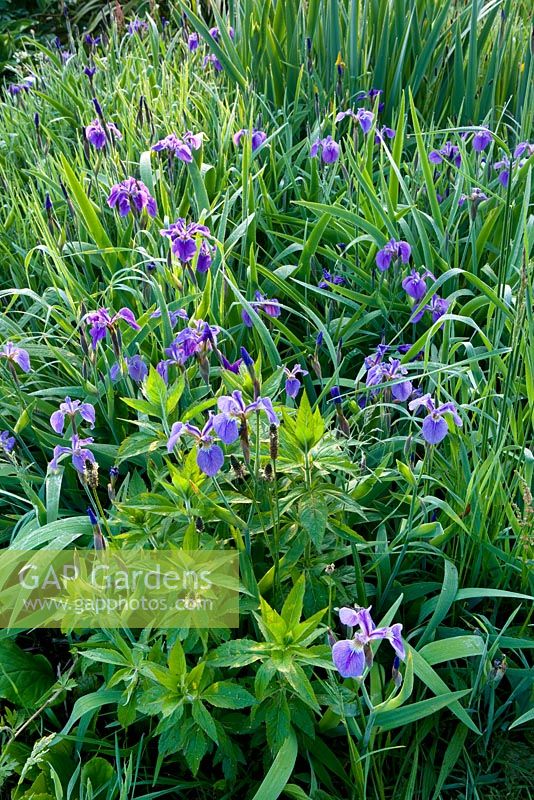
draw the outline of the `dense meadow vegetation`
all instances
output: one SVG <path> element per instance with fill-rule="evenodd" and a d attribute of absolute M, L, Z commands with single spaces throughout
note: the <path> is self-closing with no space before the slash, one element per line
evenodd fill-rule
<path fill-rule="evenodd" d="M 0 541 L 2 549 L 223 550 L 240 554 L 239 628 L 2 629 L 0 633 L 0 797 L 15 800 L 174 798 L 495 800 L 534 797 L 532 619 L 534 525 L 533 478 L 534 365 L 533 276 L 534 55 L 529 2 L 506 0 L 228 0 L 227 4 L 176 1 L 159 10 L 155 3 L 71 4 L 58 19 L 59 37 L 21 38 L 0 93 Z"/>

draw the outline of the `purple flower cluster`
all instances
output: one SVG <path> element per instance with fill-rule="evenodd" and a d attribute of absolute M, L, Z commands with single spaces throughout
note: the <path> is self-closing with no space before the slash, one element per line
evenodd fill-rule
<path fill-rule="evenodd" d="M 198 150 L 202 145 L 203 137 L 203 133 L 194 134 L 188 130 L 181 138 L 172 132 L 152 146 L 151 150 L 157 152 L 166 151 L 169 157 L 175 157 L 187 163 L 191 163 L 193 159 L 193 150 Z"/>
<path fill-rule="evenodd" d="M 16 440 L 14 436 L 11 435 L 9 431 L 5 430 L 5 431 L 0 432 L 0 451 L 9 455 L 13 451 L 16 444 Z"/>
<path fill-rule="evenodd" d="M 221 63 L 217 57 L 215 53 L 211 53 L 203 57 L 203 66 L 205 67 L 210 65 L 218 72 L 222 71 L 223 67 Z"/>
<path fill-rule="evenodd" d="M 209 31 L 210 35 L 214 40 L 218 42 L 221 36 L 220 31 L 218 27 L 212 27 Z M 231 40 L 234 40 L 235 36 L 235 32 L 232 26 L 228 26 L 228 34 Z"/>
<path fill-rule="evenodd" d="M 323 278 L 318 283 L 318 288 L 325 289 L 329 289 L 333 285 L 346 285 L 346 280 L 343 276 L 332 274 L 327 270 L 323 268 Z"/>
<path fill-rule="evenodd" d="M 197 463 L 202 472 L 212 478 L 224 465 L 224 454 L 222 449 L 214 440 L 215 433 L 224 444 L 232 444 L 240 437 L 244 451 L 248 444 L 247 420 L 250 415 L 262 411 L 266 414 L 270 424 L 278 426 L 279 420 L 274 410 L 270 399 L 259 397 L 249 404 L 244 403 L 241 391 L 237 390 L 230 395 L 217 398 L 218 414 L 210 413 L 207 421 L 202 429 L 188 423 L 178 422 L 173 424 L 167 444 L 167 451 L 171 453 L 183 435 L 188 435 L 195 439 L 198 447 L 197 458 Z"/>
<path fill-rule="evenodd" d="M 366 384 L 367 387 L 375 387 L 387 382 L 398 381 L 391 386 L 391 393 L 394 399 L 401 402 L 405 401 L 413 394 L 413 386 L 411 381 L 402 379 L 408 374 L 407 368 L 402 365 L 399 359 L 395 359 L 390 357 L 387 363 L 380 359 L 367 369 Z"/>
<path fill-rule="evenodd" d="M 461 167 L 462 157 L 458 146 L 453 143 L 449 140 L 438 150 L 432 150 L 428 156 L 430 162 L 437 165 L 445 161 L 453 164 L 457 167 Z M 493 135 L 487 128 L 482 128 L 476 132 L 473 137 L 472 144 L 473 150 L 478 153 L 483 152 L 493 140 Z M 469 134 L 465 133 L 461 138 L 465 138 Z"/>
<path fill-rule="evenodd" d="M 436 406 L 435 402 L 430 394 L 426 394 L 423 396 L 415 399 L 410 402 L 408 408 L 413 411 L 423 407 L 428 413 L 423 421 L 422 428 L 422 436 L 427 443 L 433 445 L 439 444 L 447 435 L 449 431 L 448 425 L 444 415 L 450 414 L 456 426 L 461 427 L 463 423 L 453 402 L 449 402 Z"/>
<path fill-rule="evenodd" d="M 206 358 L 206 354 L 216 348 L 218 335 L 221 329 L 217 326 L 211 326 L 203 320 L 194 320 L 192 326 L 187 327 L 180 331 L 172 343 L 165 351 L 168 358 L 159 362 L 156 369 L 166 382 L 168 381 L 168 371 L 170 366 L 183 367 L 188 359 L 195 356 L 201 360 Z"/>
<path fill-rule="evenodd" d="M 98 118 L 95 118 L 85 129 L 85 135 L 88 142 L 98 150 L 105 148 L 109 137 L 109 141 L 122 139 L 122 135 L 116 126 L 113 122 L 107 122 L 104 127 Z"/>
<path fill-rule="evenodd" d="M 132 328 L 137 331 L 141 329 L 136 321 L 133 312 L 126 307 L 124 307 L 114 314 L 110 314 L 107 308 L 101 308 L 85 315 L 84 321 L 91 326 L 90 331 L 93 349 L 96 349 L 98 342 L 106 337 L 108 333 L 112 336 L 116 336 L 119 321 L 123 320 Z"/>
<path fill-rule="evenodd" d="M 429 312 L 431 314 L 433 324 L 437 321 L 445 314 L 446 314 L 450 305 L 450 301 L 436 294 L 433 295 L 429 304 L 420 305 L 414 308 L 415 310 L 410 320 L 412 323 L 417 324 L 424 316 L 425 312 Z"/>
<path fill-rule="evenodd" d="M 359 108 L 356 111 L 349 109 L 338 113 L 335 118 L 335 122 L 337 123 L 343 120 L 344 118 L 349 117 L 359 124 L 364 134 L 369 133 L 373 124 L 374 118 L 374 114 L 369 109 Z"/>
<path fill-rule="evenodd" d="M 196 51 L 200 45 L 200 38 L 198 33 L 193 32 L 188 35 L 188 48 L 191 53 Z M 212 64 L 216 71 L 222 71 L 223 68 L 219 60 L 215 54 L 209 54 L 204 57 L 203 61 L 203 65 Z M 219 43 L 222 36 L 218 27 L 212 27 L 209 31 L 210 35 L 215 42 Z M 233 40 L 235 36 L 235 32 L 232 26 L 228 26 L 228 34 L 231 40 Z"/>
<path fill-rule="evenodd" d="M 124 359 L 124 365 L 129 376 L 135 383 L 141 383 L 147 377 L 149 369 L 147 365 L 140 355 L 137 354 L 131 357 L 127 356 Z M 112 382 L 115 382 L 121 378 L 122 373 L 121 364 L 117 362 L 111 367 L 109 375 Z"/>
<path fill-rule="evenodd" d="M 448 141 L 438 150 L 432 150 L 428 156 L 430 162 L 437 165 L 445 161 L 453 163 L 457 167 L 461 167 L 462 158 L 458 146 L 449 141 Z"/>
<path fill-rule="evenodd" d="M 406 241 L 397 241 L 392 238 L 376 255 L 376 265 L 381 272 L 388 270 L 391 265 L 392 261 L 395 262 L 399 261 L 404 264 L 409 262 L 411 255 L 411 247 Z"/>
<path fill-rule="evenodd" d="M 534 143 L 530 143 L 525 141 L 518 144 L 514 150 L 513 155 L 514 159 L 519 159 L 516 165 L 520 169 L 534 153 Z M 494 168 L 499 171 L 498 178 L 499 182 L 506 188 L 508 186 L 510 175 L 510 170 L 513 162 L 505 155 L 500 161 L 494 163 Z M 527 158 L 521 158 L 524 154 Z"/>
<path fill-rule="evenodd" d="M 459 199 L 458 203 L 460 206 L 464 204 L 469 201 L 472 207 L 476 209 L 481 202 L 488 200 L 488 196 L 478 187 L 474 187 L 470 194 L 462 194 Z"/>
<path fill-rule="evenodd" d="M 175 310 L 168 310 L 168 314 L 170 322 L 172 328 L 175 328 L 178 323 L 179 319 L 183 319 L 187 321 L 190 318 L 185 309 L 179 309 Z M 161 310 L 158 308 L 151 314 L 151 318 L 161 318 L 162 314 Z"/>
<path fill-rule="evenodd" d="M 267 134 L 259 129 L 253 128 L 252 131 L 245 129 L 240 129 L 233 137 L 233 141 L 236 146 L 239 146 L 244 138 L 251 137 L 251 147 L 253 152 L 260 148 L 267 138 Z"/>
<path fill-rule="evenodd" d="M 167 228 L 160 231 L 161 235 L 169 237 L 172 251 L 183 264 L 192 261 L 198 252 L 198 257 L 196 267 L 198 272 L 202 273 L 207 272 L 212 262 L 214 249 L 206 240 L 212 238 L 208 227 L 197 222 L 187 223 L 184 218 L 179 218 Z"/>
<path fill-rule="evenodd" d="M 151 217 L 155 217 L 157 213 L 157 207 L 155 199 L 151 196 L 149 190 L 143 182 L 132 177 L 129 177 L 119 183 L 114 185 L 107 199 L 108 204 L 111 208 L 118 207 L 119 213 L 121 217 L 127 216 L 131 212 L 141 214 L 145 208 L 147 212 Z"/>
<path fill-rule="evenodd" d="M 83 473 L 87 462 L 95 464 L 94 454 L 86 447 L 94 442 L 93 437 L 81 438 L 78 432 L 76 419 L 79 414 L 82 421 L 88 423 L 91 429 L 95 427 L 95 407 L 90 403 L 83 403 L 79 400 L 72 400 L 68 395 L 60 405 L 58 410 L 51 415 L 50 424 L 55 433 L 62 434 L 68 419 L 72 426 L 70 446 L 59 445 L 54 447 L 53 457 L 49 465 L 50 469 L 56 470 L 64 456 L 68 455 L 71 457 L 73 466 L 79 473 Z"/>
<path fill-rule="evenodd" d="M 102 38 L 99 34 L 94 38 L 90 33 L 86 33 L 83 40 L 85 44 L 86 44 L 91 48 L 95 48 L 99 46 L 102 42 Z"/>
<path fill-rule="evenodd" d="M 279 317 L 281 313 L 281 310 L 279 302 L 276 298 L 270 299 L 266 298 L 260 291 L 255 291 L 255 300 L 249 304 L 257 311 L 262 311 L 269 316 L 273 318 Z M 247 311 L 243 308 L 242 313 L 242 320 L 247 327 L 252 328 L 253 326 L 253 321 Z"/>
<path fill-rule="evenodd" d="M 383 90 L 375 88 L 372 88 L 368 91 L 358 95 L 361 99 L 367 98 L 372 101 L 374 101 L 376 97 L 380 97 L 383 93 Z M 380 114 L 384 110 L 385 104 L 384 102 L 379 102 L 377 109 Z"/>
<path fill-rule="evenodd" d="M 129 22 L 127 30 L 129 35 L 133 36 L 136 34 L 141 34 L 147 31 L 149 26 L 147 22 L 136 17 L 131 21 Z"/>
<path fill-rule="evenodd" d="M 406 656 L 405 649 L 401 634 L 403 625 L 399 623 L 389 626 L 377 628 L 370 614 L 371 607 L 367 608 L 352 608 L 344 607 L 339 610 L 339 616 L 341 623 L 351 628 L 355 627 L 359 629 L 352 638 L 335 642 L 332 648 L 332 658 L 335 666 L 342 678 L 359 678 L 363 676 L 366 667 L 371 669 L 373 662 L 373 656 L 371 645 L 374 641 L 387 639 L 400 659 L 404 660 Z"/>
<path fill-rule="evenodd" d="M 8 87 L 8 92 L 14 97 L 18 95 L 23 92 L 28 92 L 32 89 L 35 82 L 35 78 L 33 76 L 29 76 L 18 84 L 10 84 Z"/>
<path fill-rule="evenodd" d="M 317 157 L 320 150 L 322 161 L 327 164 L 332 164 L 338 160 L 340 153 L 340 145 L 333 139 L 331 135 L 330 135 L 313 143 L 310 150 L 310 157 Z"/>

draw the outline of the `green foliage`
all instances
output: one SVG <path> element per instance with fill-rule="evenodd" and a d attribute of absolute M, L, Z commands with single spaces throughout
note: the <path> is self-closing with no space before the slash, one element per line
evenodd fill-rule
<path fill-rule="evenodd" d="M 528 797 L 532 771 L 532 609 L 534 344 L 532 318 L 532 156 L 514 165 L 507 189 L 492 166 L 532 136 L 532 57 L 527 3 L 327 0 L 234 0 L 221 18 L 219 4 L 172 3 L 164 29 L 155 7 L 146 31 L 130 37 L 110 4 L 71 6 L 71 22 L 98 32 L 103 21 L 109 42 L 92 52 L 76 41 L 66 62 L 46 43 L 19 42 L 17 80 L 32 71 L 41 78 L 33 91 L 1 100 L 0 127 L 0 339 L 28 349 L 32 371 L 13 371 L 0 357 L 0 427 L 16 437 L 16 448 L 0 458 L 0 543 L 12 549 L 92 547 L 95 532 L 84 510 L 91 505 L 110 548 L 233 550 L 240 554 L 240 622 L 238 629 L 67 631 L 3 633 L 0 642 L 1 720 L 0 793 L 15 800 L 152 797 L 361 798 Z M 205 444 L 185 435 L 168 453 L 167 440 L 176 421 L 202 426 L 220 399 L 238 389 L 247 405 L 259 394 L 272 399 L 281 425 L 271 427 L 263 413 L 251 413 L 237 440 L 224 446 L 225 465 L 212 479 L 196 460 Z M 372 641 L 372 659 L 361 678 L 341 679 L 332 662 L 331 641 L 350 635 L 337 617 L 340 606 L 371 606 L 377 626 L 402 622 L 407 658 L 393 673 L 390 643 Z M 47 468 L 55 446 L 68 442 L 72 427 L 57 435 L 49 418 L 66 396 L 96 406 L 93 451 L 102 477 L 81 481 L 67 458 L 56 472 Z M 213 235 L 213 264 L 206 275 L 182 268 L 159 231 L 180 216 L 207 224 Z M 121 355 L 142 358 L 149 370 L 141 382 L 125 372 L 109 376 L 118 356 L 109 338 L 92 348 L 84 315 L 98 308 L 131 308 L 141 330 L 120 323 Z M 437 447 L 424 444 L 419 417 L 393 391 L 408 378 L 418 390 L 459 408 L 461 428 L 447 415 L 448 435 Z M 170 365 L 167 383 L 156 368 L 178 331 L 200 319 L 220 328 L 216 342 L 180 367 Z M 110 187 L 129 175 L 142 179 L 158 202 L 158 217 L 121 217 L 106 203 Z M 423 304 L 437 294 L 451 301 L 444 316 L 415 323 L 401 281 L 412 267 L 430 272 Z M 188 129 L 205 137 L 188 165 L 150 151 L 155 140 Z M 101 152 L 88 147 L 80 132 L 94 118 L 93 96 L 124 137 Z M 368 387 L 364 362 L 384 342 L 408 372 Z M 410 242 L 411 262 L 379 272 L 375 255 L 391 238 Z M 329 166 L 308 156 L 313 141 L 329 134 L 341 145 L 340 159 Z M 367 138 L 352 120 L 333 122 L 337 111 L 362 105 L 376 113 Z M 268 135 L 260 150 L 231 141 L 238 129 L 257 127 Z M 285 396 L 283 367 L 306 369 L 297 399 Z M 459 148 L 461 166 L 428 159 L 449 140 Z M 484 124 L 494 133 L 484 154 L 473 152 L 472 136 Z M 258 304 L 255 291 L 279 300 L 281 315 L 271 317 Z M 221 356 L 234 363 L 245 346 L 254 366 L 225 370 Z M 209 47 L 225 68 L 219 73 L 201 61 Z M 485 202 L 459 204 L 476 186 L 489 197 Z M 395 139 L 374 142 L 382 123 L 396 129 Z M 185 34 L 195 30 L 203 42 L 190 54 Z M 126 23 L 145 6 L 124 3 Z M 325 270 L 345 281 L 320 285 Z M 97 68 L 92 85 L 82 71 L 91 62 Z M 385 90 L 379 99 L 362 98 L 372 87 Z"/>

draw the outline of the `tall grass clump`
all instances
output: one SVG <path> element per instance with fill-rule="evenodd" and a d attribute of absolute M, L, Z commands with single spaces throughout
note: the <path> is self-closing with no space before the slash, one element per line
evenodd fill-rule
<path fill-rule="evenodd" d="M 80 798 L 394 798 L 430 800 L 532 797 L 533 405 L 534 401 L 532 41 L 528 3 L 379 0 L 242 1 L 203 4 L 178 0 L 162 9 L 153 4 L 74 5 L 60 41 L 28 39 L 0 99 L 0 390 L 0 554 L 23 550 L 224 551 L 240 556 L 240 627 L 2 629 L 0 633 L 0 793 L 13 800 Z M 0 573 L 2 608 L 9 592 Z"/>

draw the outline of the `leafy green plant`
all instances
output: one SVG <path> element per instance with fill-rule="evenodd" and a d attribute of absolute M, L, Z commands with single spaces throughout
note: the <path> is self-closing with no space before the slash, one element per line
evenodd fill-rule
<path fill-rule="evenodd" d="M 176 3 L 165 24 L 139 7 L 77 9 L 98 13 L 91 31 L 108 36 L 100 45 L 74 41 L 72 54 L 33 40 L 24 42 L 35 85 L 2 97 L 0 125 L 0 285 L 0 447 L 0 535 L 3 548 L 220 549 L 240 553 L 240 628 L 1 632 L 1 789 L 14 799 L 159 797 L 423 798 L 529 796 L 532 734 L 532 404 L 533 400 L 531 66 L 527 3 L 269 2 L 242 1 L 225 6 Z M 401 623 L 406 659 L 397 662 L 389 644 L 340 623 L 339 608 L 371 608 L 379 630 Z M 111 190 L 131 175 L 156 203 L 155 213 L 119 213 Z M 186 130 L 204 137 L 184 161 L 152 146 L 172 132 L 184 139 Z M 343 679 L 331 655 L 337 641 L 365 654 L 365 666 Z M 181 257 L 170 227 L 178 217 L 196 225 L 191 259 Z M 81 436 L 92 457 L 77 471 L 72 436 Z M 88 137 L 96 114 L 106 145 L 99 149 Z M 331 161 L 309 151 L 331 134 Z M 425 282 L 415 298 L 404 287 L 409 279 Z M 199 271 L 201 241 L 212 263 Z M 250 129 L 266 134 L 255 148 Z M 352 107 L 356 117 L 335 118 Z"/>

